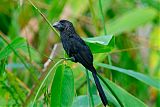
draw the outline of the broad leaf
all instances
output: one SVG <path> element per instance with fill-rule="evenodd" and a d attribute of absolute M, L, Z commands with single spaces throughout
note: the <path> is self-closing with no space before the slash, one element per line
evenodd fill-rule
<path fill-rule="evenodd" d="M 64 65 L 60 65 L 60 67 L 59 65 L 56 71 L 52 85 L 51 94 L 51 107 L 70 107 L 72 104 L 74 96 L 74 79 L 72 71 L 70 68 L 71 67 L 65 66 L 64 68 Z"/>
<path fill-rule="evenodd" d="M 93 54 L 94 53 L 101 53 L 108 52 L 112 50 L 114 45 L 114 39 L 112 35 L 104 35 L 106 36 L 101 36 L 90 38 L 86 38 L 84 39 L 90 48 Z"/>

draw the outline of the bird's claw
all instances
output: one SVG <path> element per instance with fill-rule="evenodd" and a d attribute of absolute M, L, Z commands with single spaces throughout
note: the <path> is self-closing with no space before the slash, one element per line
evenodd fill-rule
<path fill-rule="evenodd" d="M 71 58 L 59 58 L 61 59 L 68 60 L 72 60 L 70 61 L 76 62 L 74 57 L 69 57 Z"/>
<path fill-rule="evenodd" d="M 58 58 L 60 59 L 67 60 L 71 60 L 71 58 Z"/>

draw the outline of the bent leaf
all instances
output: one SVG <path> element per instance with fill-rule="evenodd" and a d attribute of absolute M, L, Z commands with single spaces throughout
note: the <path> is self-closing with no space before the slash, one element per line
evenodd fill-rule
<path fill-rule="evenodd" d="M 106 36 L 101 36 L 90 38 L 84 38 L 85 41 L 90 48 L 93 54 L 94 53 L 99 53 L 110 52 L 113 48 L 114 44 L 114 40 L 113 35 L 104 35 Z"/>
<path fill-rule="evenodd" d="M 150 77 L 138 72 L 136 72 L 132 70 L 128 70 L 121 68 L 117 67 L 102 63 L 96 63 L 96 65 L 107 68 L 112 70 L 117 71 L 121 73 L 123 73 L 136 79 L 145 83 L 158 89 L 160 89 L 160 81 L 158 81 Z"/>

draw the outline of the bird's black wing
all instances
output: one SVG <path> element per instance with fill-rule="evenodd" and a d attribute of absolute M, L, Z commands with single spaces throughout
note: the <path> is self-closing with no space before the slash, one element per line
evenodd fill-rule
<path fill-rule="evenodd" d="M 73 48 L 72 51 L 73 51 L 77 54 L 73 54 L 73 57 L 79 62 L 86 68 L 91 71 L 94 78 L 95 83 L 97 87 L 99 94 L 104 105 L 105 107 L 108 103 L 108 102 L 102 87 L 99 80 L 97 76 L 96 70 L 93 66 L 93 57 L 91 52 L 89 48 L 82 39 L 78 37 L 75 37 L 71 39 L 72 47 Z"/>
<path fill-rule="evenodd" d="M 71 50 L 73 54 L 72 55 L 77 61 L 78 62 L 82 64 L 82 65 L 88 69 L 92 66 L 93 66 L 93 56 L 89 48 L 81 38 L 77 35 L 75 37 L 74 35 L 71 39 L 70 37 L 70 41 L 72 45 L 71 47 L 73 48 Z"/>

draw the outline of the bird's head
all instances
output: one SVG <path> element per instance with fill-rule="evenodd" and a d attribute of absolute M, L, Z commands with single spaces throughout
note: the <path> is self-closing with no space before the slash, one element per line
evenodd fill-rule
<path fill-rule="evenodd" d="M 74 29 L 73 25 L 70 21 L 66 20 L 61 20 L 59 21 L 54 23 L 53 26 L 55 28 L 60 32 L 67 31 L 74 31 Z"/>

